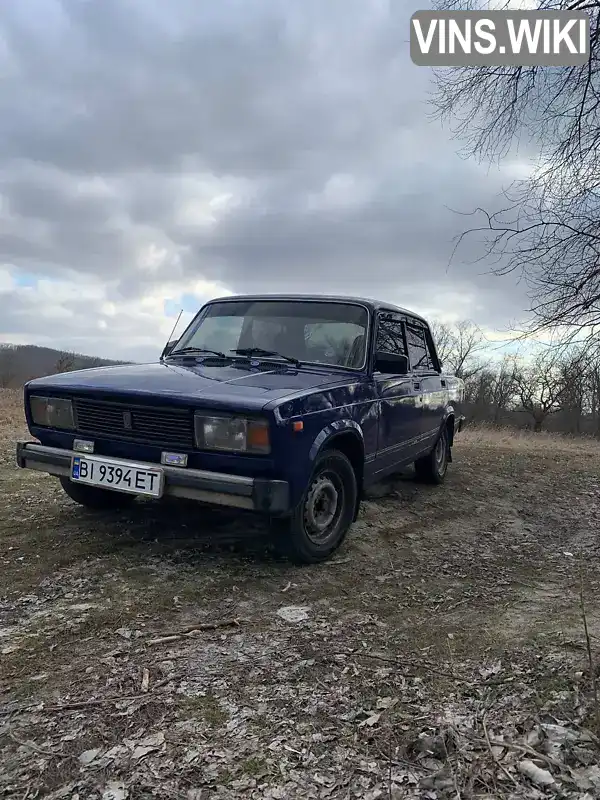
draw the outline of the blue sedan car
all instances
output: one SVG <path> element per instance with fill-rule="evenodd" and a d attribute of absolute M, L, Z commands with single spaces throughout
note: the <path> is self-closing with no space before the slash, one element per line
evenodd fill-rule
<path fill-rule="evenodd" d="M 340 545 L 357 516 L 363 489 L 414 462 L 418 479 L 437 484 L 445 479 L 455 437 L 462 425 L 463 380 L 443 373 L 429 325 L 421 316 L 388 303 L 352 297 L 289 295 L 254 295 L 218 298 L 203 306 L 179 339 L 169 342 L 157 362 L 87 369 L 35 379 L 26 384 L 24 397 L 27 425 L 34 440 L 17 443 L 17 465 L 57 475 L 68 496 L 84 506 L 98 510 L 128 506 L 139 496 L 158 498 L 167 495 L 262 513 L 272 519 L 277 542 L 295 562 L 314 563 L 327 559 Z"/>

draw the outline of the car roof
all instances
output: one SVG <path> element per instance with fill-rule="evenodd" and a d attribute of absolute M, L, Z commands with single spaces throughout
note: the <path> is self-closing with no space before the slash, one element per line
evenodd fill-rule
<path fill-rule="evenodd" d="M 408 309 L 375 299 L 356 296 L 307 294 L 292 293 L 284 294 L 268 294 L 232 295 L 210 299 L 210 303 L 229 301 L 252 301 L 267 300 L 290 301 L 310 301 L 343 302 L 361 304 L 373 311 L 382 310 L 411 316 L 428 325 L 427 321 L 417 313 Z"/>

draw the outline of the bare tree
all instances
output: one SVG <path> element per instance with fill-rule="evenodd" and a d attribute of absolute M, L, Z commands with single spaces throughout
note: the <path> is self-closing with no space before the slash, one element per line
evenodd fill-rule
<path fill-rule="evenodd" d="M 444 367 L 450 366 L 450 362 L 453 346 L 453 338 L 450 324 L 433 321 L 430 326 L 431 331 L 436 347 L 438 357 Z"/>
<path fill-rule="evenodd" d="M 600 439 L 600 362 L 597 358 L 589 364 L 586 373 L 586 381 L 589 400 L 589 405 L 590 415 L 593 426 L 593 432 L 596 437 Z"/>
<path fill-rule="evenodd" d="M 516 394 L 515 374 L 516 370 L 516 360 L 514 356 L 507 355 L 499 362 L 491 362 L 483 369 L 465 381 L 465 401 L 472 406 L 472 412 L 473 418 L 498 423 L 503 412 L 508 412 L 513 404 Z"/>
<path fill-rule="evenodd" d="M 544 351 L 536 356 L 527 366 L 516 367 L 514 378 L 515 382 L 515 389 L 521 408 L 533 417 L 535 432 L 540 432 L 548 416 L 559 411 L 567 388 L 564 369 L 559 357 L 551 351 Z"/>
<path fill-rule="evenodd" d="M 54 368 L 54 373 L 62 373 L 71 371 L 74 369 L 75 361 L 75 354 L 68 352 L 63 352 L 58 358 Z"/>
<path fill-rule="evenodd" d="M 486 368 L 465 381 L 465 399 L 470 403 L 478 407 L 477 417 L 487 418 L 492 401 L 493 388 L 496 376 L 495 371 L 491 368 Z"/>
<path fill-rule="evenodd" d="M 499 421 L 501 413 L 508 410 L 515 396 L 517 389 L 517 362 L 514 356 L 507 355 L 503 359 L 496 374 L 492 393 L 492 404 L 494 411 L 493 419 L 496 423 Z"/>
<path fill-rule="evenodd" d="M 564 388 L 561 398 L 561 412 L 570 433 L 575 434 L 581 434 L 584 415 L 591 411 L 590 404 L 588 374 L 589 367 L 587 363 L 585 351 L 575 350 L 571 353 L 566 355 L 560 366 Z"/>
<path fill-rule="evenodd" d="M 489 419 L 495 423 L 499 421 L 502 412 L 509 410 L 515 398 L 516 392 L 516 383 L 515 379 L 516 367 L 516 360 L 514 356 L 506 356 L 498 363 L 491 363 L 476 375 L 466 381 L 465 388 L 466 401 L 478 407 L 477 416 L 484 419 Z"/>
<path fill-rule="evenodd" d="M 452 325 L 441 323 L 432 323 L 432 332 L 436 345 L 438 355 L 445 367 L 464 380 L 469 380 L 482 371 L 487 364 L 481 360 L 481 355 L 487 345 L 482 331 L 473 323 L 465 320 Z"/>
<path fill-rule="evenodd" d="M 541 9 L 584 10 L 590 15 L 591 49 L 589 62 L 583 66 L 558 68 L 522 67 L 480 67 L 448 69 L 437 73 L 434 100 L 437 116 L 454 121 L 456 135 L 463 141 L 465 152 L 492 161 L 513 155 L 515 144 L 523 145 L 537 165 L 528 179 L 515 182 L 505 193 L 501 209 L 476 210 L 480 220 L 458 240 L 475 231 L 484 233 L 486 243 L 481 257 L 494 259 L 493 273 L 519 272 L 530 287 L 532 320 L 528 330 L 561 329 L 569 342 L 577 338 L 597 346 L 600 327 L 600 72 L 600 0 L 539 0 Z M 436 8 L 470 10 L 481 6 L 478 0 L 435 0 Z"/>

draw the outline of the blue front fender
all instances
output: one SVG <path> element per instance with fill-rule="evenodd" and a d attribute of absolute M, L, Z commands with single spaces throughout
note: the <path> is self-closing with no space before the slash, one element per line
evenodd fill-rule
<path fill-rule="evenodd" d="M 315 437 L 309 452 L 309 459 L 312 465 L 316 459 L 318 455 L 331 439 L 342 433 L 351 432 L 358 437 L 364 449 L 364 439 L 362 430 L 356 421 L 349 419 L 335 420 L 322 429 L 319 434 Z"/>

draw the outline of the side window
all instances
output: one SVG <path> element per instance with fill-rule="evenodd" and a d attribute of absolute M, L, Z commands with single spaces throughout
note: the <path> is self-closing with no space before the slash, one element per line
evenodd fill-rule
<path fill-rule="evenodd" d="M 419 371 L 426 371 L 432 369 L 432 363 L 426 339 L 425 330 L 419 326 L 406 323 L 406 333 L 409 356 L 412 369 Z"/>
<path fill-rule="evenodd" d="M 385 313 L 380 313 L 378 323 L 376 345 L 376 351 L 398 355 L 407 355 L 404 336 L 402 319 L 391 314 Z"/>
<path fill-rule="evenodd" d="M 431 332 L 428 328 L 425 332 L 425 342 L 428 356 L 429 368 L 432 371 L 437 372 L 439 367 L 439 362 L 434 356 L 434 352 L 435 348 L 431 346 L 433 342 Z"/>

